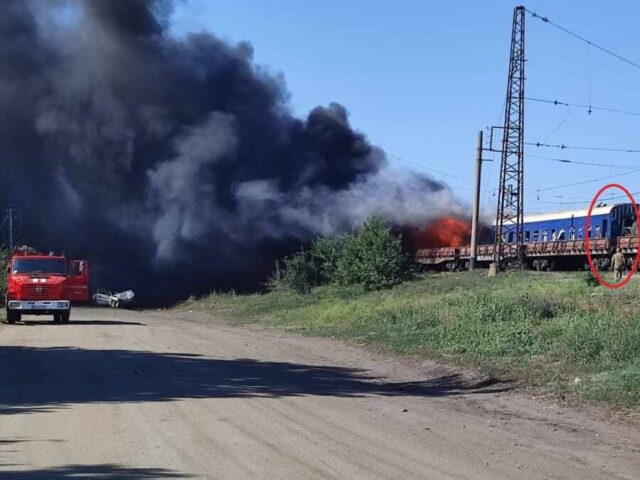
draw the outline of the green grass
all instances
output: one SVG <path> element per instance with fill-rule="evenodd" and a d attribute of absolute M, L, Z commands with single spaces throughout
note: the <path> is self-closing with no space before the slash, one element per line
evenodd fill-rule
<path fill-rule="evenodd" d="M 403 353 L 424 356 L 462 365 L 482 366 L 498 377 L 514 379 L 528 386 L 623 406 L 640 406 L 640 279 L 635 279 L 618 292 L 588 285 L 583 274 L 542 274 L 531 272 L 510 272 L 489 280 L 483 270 L 472 273 L 435 274 L 382 291 L 366 292 L 358 288 L 320 287 L 305 295 L 286 291 L 250 295 L 214 294 L 189 302 L 185 308 L 206 310 L 237 321 L 256 322 L 297 330 L 304 334 L 355 339 Z"/>

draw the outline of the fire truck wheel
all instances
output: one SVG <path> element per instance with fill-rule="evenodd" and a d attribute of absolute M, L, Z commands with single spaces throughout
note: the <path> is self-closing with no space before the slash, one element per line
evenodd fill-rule
<path fill-rule="evenodd" d="M 70 319 L 70 316 L 71 310 L 70 309 L 63 311 L 61 314 L 61 322 L 64 323 L 68 323 Z"/>
<path fill-rule="evenodd" d="M 7 322 L 7 323 L 11 324 L 15 324 L 17 322 L 21 320 L 21 314 L 22 313 L 11 310 L 7 310 L 7 316 L 6 314 Z"/>

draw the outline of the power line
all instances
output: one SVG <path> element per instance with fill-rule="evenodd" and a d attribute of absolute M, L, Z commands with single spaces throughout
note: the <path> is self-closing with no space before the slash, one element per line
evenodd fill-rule
<path fill-rule="evenodd" d="M 625 169 L 633 169 L 638 167 L 631 165 L 616 165 L 600 163 L 563 159 L 564 158 L 549 157 L 531 154 L 528 154 L 525 156 L 534 158 L 547 160 L 559 162 L 559 163 L 572 164 L 589 166 L 610 168 Z"/>
<path fill-rule="evenodd" d="M 431 168 L 419 163 L 406 160 L 390 153 L 386 151 L 386 155 L 398 161 L 436 173 L 443 176 L 466 182 L 471 183 L 471 181 L 467 179 L 450 174 Z M 468 186 L 464 186 L 448 184 L 448 186 L 454 190 L 472 190 L 475 188 Z M 495 189 L 486 189 L 481 192 L 486 194 L 490 194 L 494 192 Z"/>
<path fill-rule="evenodd" d="M 470 183 L 472 183 L 471 180 L 454 175 L 435 169 L 426 166 L 420 163 L 410 161 L 389 153 L 388 151 L 386 155 L 398 161 L 424 169 L 438 174 L 445 177 L 451 178 Z"/>
<path fill-rule="evenodd" d="M 538 19 L 585 43 L 589 46 L 599 50 L 611 56 L 636 68 L 640 69 L 640 64 L 599 45 L 576 33 L 551 21 L 548 17 L 541 16 L 525 7 L 526 12 Z M 596 111 L 635 116 L 640 116 L 640 112 L 631 111 L 607 107 L 596 107 L 589 105 L 530 97 L 525 100 L 569 108 L 573 107 L 586 109 L 589 114 Z M 554 145 L 543 143 L 525 143 L 532 146 L 549 148 L 585 150 L 625 153 L 640 153 L 638 149 L 630 149 L 595 147 L 570 147 L 563 144 L 559 145 Z M 597 182 L 615 177 L 622 176 L 638 172 L 640 168 L 632 168 L 631 170 L 588 180 L 540 188 L 536 192 L 547 191 Z M 580 165 L 599 166 L 611 168 L 631 168 L 615 165 L 608 165 L 599 163 L 576 161 L 554 157 L 537 157 L 564 163 L 571 163 Z M 591 202 L 591 199 L 575 201 L 568 201 L 556 202 L 540 200 L 539 194 L 536 203 L 559 204 L 583 204 Z M 589 96 L 591 96 L 591 79 L 589 70 Z M 623 196 L 606 198 L 610 200 L 627 197 Z M 635 192 L 631 195 L 636 195 L 640 192 Z M 535 155 L 528 155 L 534 157 Z"/>
<path fill-rule="evenodd" d="M 548 144 L 537 142 L 525 142 L 526 146 L 527 145 L 533 146 L 541 148 L 552 148 L 564 150 L 565 149 L 600 151 L 613 152 L 630 153 L 640 153 L 640 149 L 632 149 L 616 148 L 600 147 L 578 146 L 570 146 L 563 144 Z"/>
<path fill-rule="evenodd" d="M 584 197 L 581 195 L 566 195 L 562 194 L 552 195 L 541 195 L 536 195 L 536 201 L 549 200 L 556 200 L 560 199 L 569 200 L 576 200 L 583 201 Z M 602 194 L 600 198 L 605 201 L 611 198 L 615 197 L 619 197 L 622 195 L 618 195 L 611 193 Z"/>
<path fill-rule="evenodd" d="M 593 199 L 585 199 L 578 201 L 563 201 L 555 202 L 551 201 L 535 200 L 536 203 L 555 204 L 563 205 L 576 204 L 590 204 Z M 628 198 L 629 197 L 625 194 L 619 195 L 612 197 L 608 197 L 602 199 L 606 201 Z M 631 192 L 631 195 L 634 196 L 640 194 L 640 192 Z"/>
<path fill-rule="evenodd" d="M 594 110 L 607 112 L 610 113 L 615 113 L 634 116 L 640 116 L 640 112 L 636 112 L 623 110 L 614 108 L 604 107 L 598 107 L 590 105 L 574 103 L 564 102 L 556 100 L 543 99 L 539 98 L 531 97 L 525 97 L 526 100 L 540 103 L 551 104 L 556 106 L 560 105 L 561 106 L 582 108 L 587 109 L 588 113 L 590 113 Z"/>
<path fill-rule="evenodd" d="M 626 175 L 640 171 L 640 168 L 635 169 L 620 173 L 618 173 L 597 178 L 583 181 L 570 183 L 561 185 L 557 185 L 549 187 L 545 187 L 537 189 L 538 192 L 552 190 L 567 187 L 582 185 L 590 183 L 594 183 L 599 181 Z"/>
<path fill-rule="evenodd" d="M 551 25 L 560 30 L 580 40 L 597 49 L 622 61 L 636 68 L 640 69 L 640 64 L 639 64 L 608 49 L 589 40 L 574 32 L 551 21 L 548 17 L 539 15 L 531 10 L 525 8 L 527 13 L 531 14 L 533 18 L 538 18 L 544 23 Z"/>
<path fill-rule="evenodd" d="M 536 200 L 540 201 L 541 200 L 559 199 L 578 200 L 578 199 L 582 200 L 583 198 L 582 196 L 578 196 L 556 195 L 538 195 L 537 197 L 536 195 Z M 605 198 L 604 194 L 602 198 Z"/>

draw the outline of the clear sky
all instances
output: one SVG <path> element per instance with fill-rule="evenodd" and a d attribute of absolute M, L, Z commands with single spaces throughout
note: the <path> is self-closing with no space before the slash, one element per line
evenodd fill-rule
<path fill-rule="evenodd" d="M 176 34 L 206 30 L 232 42 L 248 41 L 254 46 L 256 62 L 284 75 L 290 92 L 293 112 L 302 117 L 314 106 L 336 101 L 347 107 L 353 126 L 366 134 L 371 141 L 405 162 L 390 158 L 394 166 L 425 171 L 419 165 L 447 173 L 449 177 L 432 172 L 433 176 L 450 184 L 463 200 L 471 197 L 477 130 L 502 123 L 512 17 L 516 3 L 501 0 L 483 1 L 381 0 L 186 0 L 178 4 L 172 24 Z M 640 70 L 613 58 L 527 15 L 526 20 L 527 96 L 640 113 Z M 620 182 L 634 192 L 640 191 L 640 172 L 624 173 L 640 167 L 640 154 L 582 150 L 560 150 L 527 146 L 525 150 L 525 210 L 531 212 L 583 207 L 603 183 Z M 526 141 L 575 146 L 640 149 L 639 116 L 580 109 L 526 102 Z M 592 0 L 564 1 L 539 0 L 526 3 L 526 7 L 583 36 L 640 64 L 640 3 L 634 0 L 605 2 Z M 484 164 L 482 208 L 494 208 L 499 161 Z M 531 155 L 602 164 L 598 166 L 563 163 Z M 595 179 L 601 180 L 560 188 L 548 188 Z"/>

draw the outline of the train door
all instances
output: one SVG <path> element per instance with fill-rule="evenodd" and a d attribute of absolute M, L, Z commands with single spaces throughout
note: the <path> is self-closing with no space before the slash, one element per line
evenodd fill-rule
<path fill-rule="evenodd" d="M 69 260 L 69 274 L 68 279 L 70 300 L 73 302 L 87 302 L 89 299 L 89 268 L 87 260 Z"/>

